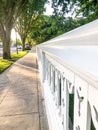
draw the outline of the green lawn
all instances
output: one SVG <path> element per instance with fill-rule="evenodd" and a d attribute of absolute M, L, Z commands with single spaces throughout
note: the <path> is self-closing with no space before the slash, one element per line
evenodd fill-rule
<path fill-rule="evenodd" d="M 22 57 L 26 54 L 27 54 L 27 51 L 19 51 L 18 54 L 16 52 L 11 55 L 11 60 L 14 61 L 15 61 Z"/>
<path fill-rule="evenodd" d="M 7 68 L 14 63 L 12 62 L 14 61 L 5 60 L 1 58 L 0 59 L 0 74 Z"/>
<path fill-rule="evenodd" d="M 0 74 L 10 66 L 17 60 L 22 57 L 26 54 L 27 54 L 27 51 L 21 51 L 17 54 L 18 53 L 14 53 L 10 56 L 13 57 L 9 60 L 7 60 L 0 58 Z"/>

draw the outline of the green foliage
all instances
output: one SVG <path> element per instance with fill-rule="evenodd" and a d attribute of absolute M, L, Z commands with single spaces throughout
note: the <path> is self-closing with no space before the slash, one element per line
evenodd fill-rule
<path fill-rule="evenodd" d="M 86 9 L 87 5 L 89 6 L 90 3 L 92 3 L 92 6 L 97 7 L 98 5 L 96 1 L 95 2 L 97 5 L 94 6 L 94 1 L 86 2 L 87 1 L 71 0 L 54 0 L 56 1 L 52 1 L 52 5 L 54 9 L 54 14 L 56 15 L 50 16 L 43 16 L 42 19 L 38 20 L 37 23 L 36 25 L 35 23 L 35 29 L 32 30 L 29 34 L 30 37 L 35 40 L 37 44 L 39 44 L 55 37 L 71 30 L 76 28 L 89 22 L 95 19 L 97 15 L 94 15 L 97 10 L 96 8 L 96 11 L 89 7 L 88 7 L 88 11 L 86 10 L 87 11 L 82 10 L 82 7 L 84 4 Z M 69 12 L 73 15 L 74 13 L 76 16 L 75 18 L 66 16 Z"/>
<path fill-rule="evenodd" d="M 5 59 L 0 58 L 0 74 L 11 65 L 13 64 L 13 61 L 7 60 L 3 60 Z"/>
<path fill-rule="evenodd" d="M 30 0 L 1 0 L 0 3 L 0 37 L 2 41 L 3 45 L 3 58 L 5 59 L 7 59 L 11 58 L 10 48 L 11 40 L 11 31 L 13 27 L 15 22 L 20 15 L 25 9 L 26 6 L 29 1 Z"/>
<path fill-rule="evenodd" d="M 12 55 L 12 59 L 8 60 L 6 60 L 2 58 L 0 58 L 0 74 L 10 66 L 17 60 L 22 57 L 26 54 L 27 54 L 27 51 L 20 51 L 18 54 L 14 53 Z"/>
<path fill-rule="evenodd" d="M 43 16 L 43 18 L 38 22 L 36 23 L 38 24 L 35 30 L 31 30 L 33 31 L 30 33 L 32 39 L 36 40 L 37 44 L 44 42 L 55 37 L 71 30 L 75 28 L 80 26 L 81 25 L 83 24 L 81 22 L 80 24 L 80 19 L 75 19 L 68 17 L 70 18 L 66 18 L 63 16 Z"/>
<path fill-rule="evenodd" d="M 15 53 L 12 53 L 11 58 L 12 61 L 15 61 L 27 54 L 27 51 L 19 51 L 17 55 L 16 51 Z"/>
<path fill-rule="evenodd" d="M 17 21 L 19 26 L 18 27 L 18 31 L 21 36 L 22 42 L 24 43 L 23 46 L 24 48 L 25 41 L 28 31 L 30 31 L 30 28 L 31 30 L 35 20 L 37 23 L 36 18 L 37 20 L 36 16 L 41 13 L 44 9 L 44 6 L 45 0 L 40 0 L 42 1 L 36 0 L 1 0 L 0 3 L 1 1 L 0 8 L 0 37 L 2 41 L 3 45 L 3 58 L 7 59 L 11 58 L 10 47 L 10 41 L 11 31 L 13 27 L 14 26 L 16 21 Z"/>
<path fill-rule="evenodd" d="M 83 16 L 88 17 L 92 16 L 93 18 L 93 20 L 97 18 L 98 18 L 98 1 L 96 0 L 83 0 L 85 1 L 80 0 L 79 3 L 80 8 L 77 13 L 78 14 L 82 12 Z"/>
<path fill-rule="evenodd" d="M 96 19 L 97 17 L 98 19 L 98 0 L 54 0 L 56 1 L 52 1 L 52 6 L 54 9 L 54 14 L 57 15 L 65 15 L 66 17 L 66 14 L 71 13 L 72 17 L 73 15 L 74 14 L 75 14 L 77 18 L 78 17 L 85 17 L 89 18 L 87 17 L 92 17 L 92 20 Z"/>
<path fill-rule="evenodd" d="M 33 1 L 30 0 L 30 3 L 28 3 L 24 11 L 20 16 L 17 21 L 15 25 L 15 30 L 18 32 L 20 36 L 22 41 L 23 47 L 25 47 L 25 43 L 27 36 L 28 38 L 28 32 L 29 34 L 31 30 L 35 29 L 35 26 L 37 26 L 36 24 L 40 18 L 42 13 L 43 13 L 44 9 L 45 0 L 40 0 L 42 1 L 37 0 L 33 0 Z"/>
<path fill-rule="evenodd" d="M 20 39 L 17 39 L 17 44 L 19 45 L 23 44 L 22 43 Z"/>
<path fill-rule="evenodd" d="M 18 1 L 20 0 L 16 1 L 12 0 L 8 1 L 10 0 L 1 0 L 0 3 L 1 1 L 0 8 L 0 21 L 6 22 L 6 20 L 7 19 L 11 16 L 10 15 L 15 17 L 12 19 L 16 18 L 17 13 L 19 13 L 22 8 L 22 4 L 23 6 L 26 0 L 25 0 L 23 4 L 23 0 Z M 4 18 L 6 17 L 6 19 Z M 15 8 L 16 7 L 18 8 Z"/>
<path fill-rule="evenodd" d="M 16 0 L 9 0 L 11 1 L 7 0 L 1 0 L 0 3 L 1 1 L 0 8 L 0 28 L 1 30 L 0 31 L 4 29 L 5 32 L 7 30 L 5 29 L 11 28 L 12 29 L 14 23 L 19 16 L 21 14 L 25 7 L 28 2 L 28 0 L 20 0 L 14 1 Z M 2 38 L 2 35 L 1 36 Z"/>
<path fill-rule="evenodd" d="M 58 35 L 58 34 L 60 30 L 61 25 L 63 21 L 62 19 L 61 21 L 59 17 L 55 18 L 52 16 L 43 16 L 42 19 L 40 19 L 37 23 L 36 29 L 34 30 L 32 30 L 31 35 L 32 39 L 36 40 L 37 43 L 41 43 L 50 39 Z M 60 27 L 59 25 L 60 23 Z"/>

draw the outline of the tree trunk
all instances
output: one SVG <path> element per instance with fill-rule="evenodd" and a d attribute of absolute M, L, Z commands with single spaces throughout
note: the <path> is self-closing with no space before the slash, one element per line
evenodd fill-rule
<path fill-rule="evenodd" d="M 6 40 L 4 41 L 3 42 L 3 59 L 11 59 L 10 46 L 10 42 Z"/>
<path fill-rule="evenodd" d="M 22 43 L 22 49 L 24 52 L 25 48 L 25 43 L 26 37 L 24 36 L 21 37 Z"/>
<path fill-rule="evenodd" d="M 0 37 L 3 44 L 3 59 L 10 59 L 11 58 L 10 47 L 11 44 L 10 43 L 11 32 L 13 24 L 13 22 L 11 22 L 10 17 L 9 20 L 8 18 L 6 22 L 5 20 L 5 23 L 0 22 Z"/>
<path fill-rule="evenodd" d="M 3 59 L 11 59 L 10 47 L 11 43 L 10 42 L 11 32 L 11 28 L 7 27 L 6 30 L 3 31 L 2 34 L 3 37 L 1 39 L 3 43 Z"/>

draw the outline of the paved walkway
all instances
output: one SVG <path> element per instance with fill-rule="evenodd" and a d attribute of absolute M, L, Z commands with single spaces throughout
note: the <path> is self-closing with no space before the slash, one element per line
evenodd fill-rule
<path fill-rule="evenodd" d="M 36 62 L 36 54 L 31 52 L 25 56 L 12 65 L 12 66 L 3 73 L 0 76 L 0 130 L 48 130 L 47 121 L 45 113 L 43 107 L 43 100 L 40 89 L 38 73 Z"/>

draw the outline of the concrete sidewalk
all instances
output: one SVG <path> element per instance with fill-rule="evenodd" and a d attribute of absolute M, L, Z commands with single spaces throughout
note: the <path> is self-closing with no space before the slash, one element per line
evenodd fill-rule
<path fill-rule="evenodd" d="M 15 63 L 8 69 L 3 73 L 0 76 L 0 130 L 48 130 L 48 128 L 46 116 L 44 110 L 43 103 L 43 99 L 42 97 L 40 88 L 39 75 L 36 62 L 36 54 L 31 52 L 28 53 L 28 54 L 19 60 Z"/>

